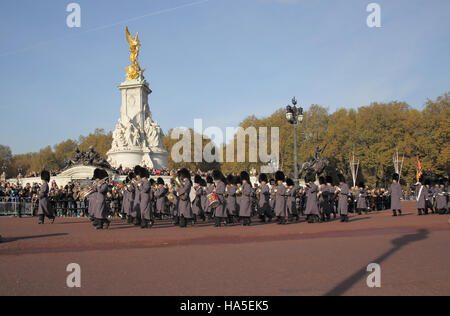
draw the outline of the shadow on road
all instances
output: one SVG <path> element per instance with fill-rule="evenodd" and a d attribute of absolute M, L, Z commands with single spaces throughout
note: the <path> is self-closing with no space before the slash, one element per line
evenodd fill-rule
<path fill-rule="evenodd" d="M 20 240 L 32 239 L 45 238 L 50 237 L 54 237 L 68 235 L 68 233 L 58 233 L 54 234 L 40 235 L 33 236 L 15 237 L 7 238 L 3 237 L 1 243 L 5 243 L 12 242 Z"/>
<path fill-rule="evenodd" d="M 405 246 L 412 243 L 427 239 L 429 234 L 429 231 L 425 229 L 419 229 L 417 233 L 405 235 L 396 239 L 392 240 L 393 247 L 388 251 L 379 257 L 370 262 L 381 264 L 382 262 Z M 348 278 L 342 282 L 330 291 L 325 294 L 325 296 L 338 296 L 342 295 L 347 291 L 354 285 L 359 282 L 363 279 L 367 272 L 365 268 L 358 271 Z"/>

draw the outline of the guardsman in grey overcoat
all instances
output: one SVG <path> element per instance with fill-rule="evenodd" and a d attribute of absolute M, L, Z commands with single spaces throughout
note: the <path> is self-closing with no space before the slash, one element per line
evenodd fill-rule
<path fill-rule="evenodd" d="M 239 220 L 240 222 L 240 207 L 242 195 L 242 181 L 239 175 L 235 178 L 236 188 L 236 213 Z"/>
<path fill-rule="evenodd" d="M 299 221 L 299 215 L 297 210 L 296 201 L 297 192 L 295 189 L 295 184 L 293 180 L 287 177 L 286 182 L 287 189 L 286 193 L 287 197 L 286 203 L 287 207 L 287 213 L 293 220 L 298 221 Z"/>
<path fill-rule="evenodd" d="M 416 184 L 415 189 L 415 194 L 417 203 L 416 204 L 418 210 L 418 214 L 419 216 L 423 215 L 423 213 L 426 207 L 425 198 L 425 193 L 426 189 L 424 185 L 422 184 L 423 180 L 423 177 L 421 176 Z"/>
<path fill-rule="evenodd" d="M 131 216 L 133 220 L 135 226 L 140 226 L 141 224 L 140 203 L 141 193 L 140 195 L 141 179 L 140 175 L 141 173 L 142 167 L 138 165 L 139 166 L 135 166 L 134 171 L 135 176 L 136 176 L 135 180 L 136 182 L 134 186 L 135 192 L 135 197 L 133 203 L 133 207 L 131 212 Z"/>
<path fill-rule="evenodd" d="M 345 177 L 341 174 L 339 174 L 339 181 L 340 183 L 338 193 L 339 198 L 338 201 L 338 207 L 337 211 L 341 216 L 341 222 L 348 222 L 348 196 L 350 191 L 348 186 L 345 182 Z"/>
<path fill-rule="evenodd" d="M 306 199 L 306 206 L 305 213 L 307 217 L 307 223 L 313 223 L 319 220 L 319 213 L 318 202 L 317 198 L 319 190 L 318 186 L 314 182 L 316 176 L 312 173 L 305 175 L 305 182 L 306 186 L 305 191 Z"/>
<path fill-rule="evenodd" d="M 41 173 L 42 184 L 39 191 L 38 197 L 39 201 L 38 210 L 38 215 L 39 219 L 38 224 L 44 224 L 45 217 L 50 218 L 52 225 L 55 220 L 55 216 L 48 197 L 49 191 L 49 186 L 48 184 L 50 180 L 50 173 L 44 169 Z"/>
<path fill-rule="evenodd" d="M 440 178 L 439 182 L 439 186 L 435 192 L 436 196 L 436 208 L 440 215 L 442 215 L 446 213 L 447 205 L 447 200 L 445 186 L 445 180 Z"/>
<path fill-rule="evenodd" d="M 181 186 L 178 190 L 178 194 L 179 200 L 178 205 L 178 209 L 180 220 L 180 227 L 186 227 L 188 222 L 192 221 L 193 216 L 192 212 L 190 196 L 192 186 L 190 172 L 184 168 L 178 171 L 178 176 L 181 181 Z"/>
<path fill-rule="evenodd" d="M 325 200 L 323 194 L 326 188 L 326 184 L 325 179 L 322 175 L 321 177 L 319 177 L 318 197 L 318 205 L 320 217 L 322 222 L 326 221 L 325 220 L 325 209 L 326 205 Z"/>
<path fill-rule="evenodd" d="M 107 172 L 102 169 L 98 168 L 94 170 L 94 177 L 93 175 L 94 182 L 94 186 L 93 188 L 94 192 L 92 197 L 89 202 L 92 206 L 92 210 L 95 220 L 96 224 L 96 229 L 103 229 L 104 225 L 107 230 L 110 224 L 109 220 L 107 219 L 108 213 L 107 215 L 106 195 L 108 191 L 108 184 L 105 180 L 108 176 Z"/>
<path fill-rule="evenodd" d="M 202 179 L 200 175 L 195 175 L 194 180 L 194 187 L 195 197 L 192 203 L 193 219 L 195 224 L 197 222 L 197 218 L 204 218 L 203 210 L 202 206 L 202 202 L 201 198 L 203 194 L 203 190 L 201 186 Z"/>
<path fill-rule="evenodd" d="M 323 197 L 324 203 L 324 208 L 325 220 L 328 221 L 331 219 L 331 215 L 333 212 L 334 219 L 336 218 L 335 205 L 335 189 L 332 184 L 334 179 L 330 176 L 326 176 L 326 185 L 324 189 L 322 189 L 322 192 L 321 196 Z"/>
<path fill-rule="evenodd" d="M 361 215 L 363 211 L 367 214 L 368 210 L 366 198 L 367 198 L 367 194 L 364 189 L 365 187 L 364 182 L 360 182 L 355 191 L 356 204 L 356 208 L 359 215 Z M 401 211 L 400 209 L 400 213 L 401 215 Z"/>
<path fill-rule="evenodd" d="M 272 219 L 272 211 L 269 203 L 270 199 L 270 189 L 267 183 L 268 179 L 266 174 L 261 174 L 259 177 L 259 181 L 260 185 L 258 189 L 259 192 L 258 211 L 260 217 L 262 222 L 266 222 L 266 218 L 268 218 L 270 223 Z"/>
<path fill-rule="evenodd" d="M 171 186 L 169 190 L 169 193 L 172 193 L 173 200 L 170 204 L 169 206 L 170 210 L 170 213 L 173 219 L 173 223 L 175 226 L 179 225 L 179 213 L 178 211 L 179 199 L 177 195 L 177 189 L 178 189 L 175 181 L 172 178 L 171 182 Z"/>
<path fill-rule="evenodd" d="M 202 187 L 201 201 L 201 205 L 203 213 L 203 221 L 206 221 L 206 217 L 205 210 L 207 209 L 208 203 L 207 197 L 206 195 L 207 185 L 206 181 L 202 178 L 200 184 L 201 189 Z"/>
<path fill-rule="evenodd" d="M 237 213 L 236 188 L 236 181 L 235 177 L 231 174 L 229 174 L 226 179 L 226 209 L 229 223 L 237 222 Z"/>
<path fill-rule="evenodd" d="M 209 174 L 206 179 L 207 184 L 206 191 L 206 197 L 210 194 L 214 192 L 215 188 L 214 184 L 214 180 Z M 205 211 L 205 215 L 211 220 L 214 215 L 215 209 L 211 207 L 208 205 L 208 201 L 206 200 L 207 201 L 206 206 L 204 209 Z"/>
<path fill-rule="evenodd" d="M 251 226 L 252 204 L 252 200 L 254 192 L 250 180 L 250 176 L 246 171 L 242 171 L 240 175 L 242 182 L 242 196 L 240 200 L 240 216 L 243 221 L 243 226 Z"/>
<path fill-rule="evenodd" d="M 432 201 L 432 197 L 431 180 L 428 178 L 426 178 L 424 184 L 425 184 L 424 188 L 425 208 L 425 215 L 428 215 L 428 211 L 431 210 L 433 213 Z"/>
<path fill-rule="evenodd" d="M 166 197 L 168 190 L 163 179 L 160 176 L 157 180 L 157 189 L 155 193 L 156 204 L 156 208 L 157 212 L 161 217 L 162 219 L 166 214 Z"/>
<path fill-rule="evenodd" d="M 225 203 L 226 203 L 224 195 L 225 195 L 226 186 L 224 182 L 224 177 L 222 173 L 218 170 L 214 170 L 213 173 L 213 178 L 215 182 L 215 188 L 213 192 L 217 194 L 218 196 L 219 201 L 219 205 L 215 208 L 214 212 L 215 224 L 216 227 L 220 227 L 223 220 L 224 221 L 226 225 L 227 215 L 226 207 Z"/>
<path fill-rule="evenodd" d="M 130 224 L 134 221 L 131 215 L 132 210 L 134 201 L 134 195 L 135 189 L 131 182 L 134 177 L 134 173 L 129 173 L 129 174 L 126 179 L 124 185 L 123 193 L 122 208 L 122 213 L 126 214 L 128 223 Z"/>
<path fill-rule="evenodd" d="M 269 204 L 271 211 L 272 214 L 275 214 L 275 205 L 276 197 L 276 183 L 275 179 L 270 179 L 269 184 L 270 182 L 270 195 Z"/>
<path fill-rule="evenodd" d="M 283 172 L 279 171 L 277 171 L 275 175 L 275 180 L 276 178 L 277 184 L 275 190 L 276 197 L 274 209 L 276 215 L 279 221 L 278 225 L 279 224 L 283 225 L 287 224 L 287 220 L 286 199 L 286 188 L 283 182 L 285 181 L 285 176 Z"/>
<path fill-rule="evenodd" d="M 149 180 L 149 173 L 146 168 L 142 168 L 140 175 L 141 179 L 140 196 L 140 203 L 141 225 L 142 229 L 150 228 L 152 225 L 152 220 L 153 216 L 151 194 L 151 184 Z"/>
<path fill-rule="evenodd" d="M 401 201 L 400 201 L 402 194 L 402 189 L 400 184 L 398 183 L 399 179 L 399 176 L 396 172 L 393 176 L 393 182 L 389 191 L 389 194 L 391 198 L 391 208 L 393 211 L 393 216 L 397 216 L 397 212 L 398 212 L 398 216 L 401 216 L 402 212 L 401 207 Z"/>

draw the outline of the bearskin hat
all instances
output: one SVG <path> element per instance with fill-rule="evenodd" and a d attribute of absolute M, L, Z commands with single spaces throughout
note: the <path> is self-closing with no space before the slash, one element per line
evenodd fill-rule
<path fill-rule="evenodd" d="M 206 181 L 209 185 L 210 184 L 214 183 L 214 180 L 213 179 L 209 174 L 206 179 Z"/>
<path fill-rule="evenodd" d="M 392 179 L 398 182 L 399 180 L 399 174 L 395 173 L 394 173 Z"/>
<path fill-rule="evenodd" d="M 124 182 L 126 183 L 130 183 L 131 181 L 135 176 L 133 172 L 130 172 L 126 178 Z"/>
<path fill-rule="evenodd" d="M 215 181 L 220 180 L 224 179 L 223 178 L 223 175 L 221 171 L 217 170 L 214 170 L 212 174 L 212 176 Z"/>
<path fill-rule="evenodd" d="M 141 171 L 142 167 L 140 165 L 136 165 L 134 168 L 134 173 L 136 176 L 140 176 Z"/>
<path fill-rule="evenodd" d="M 345 177 L 341 174 L 338 175 L 339 182 L 341 182 L 345 183 Z"/>
<path fill-rule="evenodd" d="M 431 180 L 428 178 L 426 178 L 424 184 L 426 185 L 430 185 L 431 184 Z"/>
<path fill-rule="evenodd" d="M 164 178 L 159 177 L 157 180 L 157 185 L 165 185 L 165 183 L 163 179 Z"/>
<path fill-rule="evenodd" d="M 294 186 L 294 183 L 292 179 L 288 178 L 286 180 L 286 185 L 289 186 Z"/>
<path fill-rule="evenodd" d="M 306 183 L 313 182 L 315 181 L 315 174 L 313 173 L 308 173 L 307 175 L 306 173 L 305 180 Z"/>
<path fill-rule="evenodd" d="M 153 186 L 157 183 L 156 182 L 153 178 L 150 178 L 149 181 L 150 185 Z"/>
<path fill-rule="evenodd" d="M 359 182 L 358 187 L 360 188 L 364 188 L 365 186 L 364 182 Z"/>
<path fill-rule="evenodd" d="M 226 179 L 227 184 L 235 184 L 235 180 L 233 175 L 231 174 L 229 174 Z"/>
<path fill-rule="evenodd" d="M 250 177 L 248 173 L 249 172 L 243 171 L 240 173 L 240 177 L 243 182 L 244 180 L 248 182 L 249 184 L 250 180 Z"/>
<path fill-rule="evenodd" d="M 206 181 L 202 178 L 200 184 L 201 187 L 206 187 L 207 185 Z"/>
<path fill-rule="evenodd" d="M 320 177 L 319 178 L 319 184 L 321 185 L 326 184 L 326 181 L 324 177 L 322 176 Z"/>
<path fill-rule="evenodd" d="M 50 173 L 48 171 L 44 170 L 42 170 L 41 173 L 41 180 L 44 180 L 48 182 L 50 181 Z"/>
<path fill-rule="evenodd" d="M 261 175 L 260 173 L 259 180 L 260 183 L 265 182 L 267 183 L 268 182 L 268 178 L 266 174 L 262 173 Z"/>
<path fill-rule="evenodd" d="M 273 185 L 271 186 L 275 185 L 275 179 L 271 178 L 269 181 L 270 185 Z"/>
<path fill-rule="evenodd" d="M 95 180 L 96 179 L 103 179 L 108 177 L 108 175 L 106 171 L 104 169 L 96 168 L 94 171 L 93 179 Z"/>
<path fill-rule="evenodd" d="M 242 180 L 240 176 L 236 176 L 235 179 L 236 184 L 241 184 L 242 186 Z"/>
<path fill-rule="evenodd" d="M 184 169 L 179 170 L 177 174 L 178 174 L 178 177 L 182 180 L 186 179 L 190 179 L 191 177 L 189 170 L 186 169 L 186 168 L 182 168 Z"/>
<path fill-rule="evenodd" d="M 149 178 L 150 175 L 148 170 L 146 169 L 148 168 L 141 168 L 140 171 L 140 177 L 143 178 Z"/>
<path fill-rule="evenodd" d="M 202 181 L 202 177 L 200 175 L 196 174 L 194 178 L 194 183 L 197 184 L 201 184 Z"/>
<path fill-rule="evenodd" d="M 285 175 L 282 171 L 278 171 L 275 173 L 275 177 L 276 181 L 283 181 L 284 183 L 285 179 Z"/>
<path fill-rule="evenodd" d="M 332 184 L 333 182 L 333 178 L 331 176 L 327 176 L 326 179 L 326 183 L 328 183 Z"/>

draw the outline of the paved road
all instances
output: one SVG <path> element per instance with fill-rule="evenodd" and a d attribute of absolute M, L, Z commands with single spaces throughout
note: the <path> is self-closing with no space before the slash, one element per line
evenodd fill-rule
<path fill-rule="evenodd" d="M 388 212 L 351 217 L 350 223 L 335 222 L 320 224 L 308 224 L 304 222 L 282 226 L 276 224 L 256 225 L 249 228 L 240 226 L 216 228 L 210 223 L 184 229 L 172 226 L 169 222 L 160 222 L 151 230 L 142 230 L 115 219 L 109 231 L 96 231 L 86 219 L 59 219 L 55 224 L 37 225 L 35 219 L 0 218 L 0 232 L 4 242 L 0 244 L 0 295 L 226 295 L 434 295 L 450 295 L 450 233 L 449 216 L 431 215 L 419 217 L 414 209 L 414 203 L 405 203 L 405 216 L 395 218 Z M 66 287 L 66 267 L 70 262 L 81 265 L 81 289 L 71 289 Z M 367 288 L 366 279 L 370 274 L 365 269 L 369 263 L 378 263 L 381 267 L 381 289 Z"/>

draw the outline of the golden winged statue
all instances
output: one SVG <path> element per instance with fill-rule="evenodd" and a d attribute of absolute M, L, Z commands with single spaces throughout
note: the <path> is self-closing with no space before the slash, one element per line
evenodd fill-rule
<path fill-rule="evenodd" d="M 130 80 L 137 79 L 141 77 L 142 71 L 139 65 L 138 60 L 139 52 L 141 44 L 138 38 L 139 32 L 134 39 L 131 35 L 129 31 L 128 27 L 126 27 L 126 39 L 130 47 L 130 60 L 132 64 L 126 68 L 127 72 L 127 79 Z"/>

